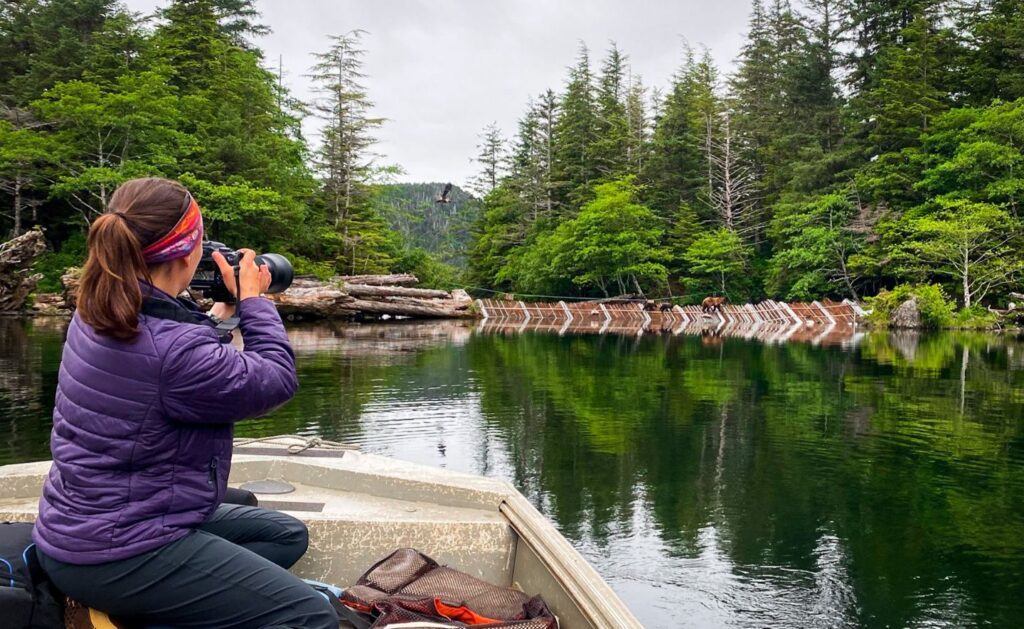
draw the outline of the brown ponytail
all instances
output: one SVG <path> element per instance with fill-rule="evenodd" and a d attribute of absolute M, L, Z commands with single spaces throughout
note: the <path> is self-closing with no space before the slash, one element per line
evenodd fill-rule
<path fill-rule="evenodd" d="M 144 261 L 142 250 L 170 231 L 185 212 L 186 189 L 180 183 L 160 178 L 145 178 L 127 181 L 117 189 L 110 199 L 108 212 L 96 219 L 90 227 L 87 243 L 88 255 L 83 271 L 77 299 L 77 307 L 80 318 L 98 333 L 126 341 L 134 339 L 137 333 L 138 320 L 143 298 L 139 279 L 150 280 L 150 269 Z"/>

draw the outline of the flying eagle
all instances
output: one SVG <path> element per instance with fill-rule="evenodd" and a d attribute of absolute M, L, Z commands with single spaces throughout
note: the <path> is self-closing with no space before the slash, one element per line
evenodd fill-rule
<path fill-rule="evenodd" d="M 441 203 L 446 204 L 451 203 L 450 196 L 452 189 L 452 183 L 447 183 L 444 188 L 442 194 L 435 199 L 435 203 Z"/>

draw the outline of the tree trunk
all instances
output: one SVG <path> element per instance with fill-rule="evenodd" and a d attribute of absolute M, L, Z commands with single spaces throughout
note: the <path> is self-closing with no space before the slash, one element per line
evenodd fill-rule
<path fill-rule="evenodd" d="M 424 289 L 388 286 L 378 286 L 344 283 L 344 291 L 348 294 L 354 297 L 407 297 L 431 299 L 451 299 L 451 294 L 446 291 L 429 289 Z"/>
<path fill-rule="evenodd" d="M 379 286 L 399 286 L 412 284 L 416 284 L 420 281 L 413 274 L 388 274 L 384 275 L 360 275 L 338 276 L 333 281 L 349 284 Z"/>
<path fill-rule="evenodd" d="M 476 318 L 475 313 L 471 312 L 466 306 L 450 300 L 439 300 L 431 301 L 408 299 L 396 301 L 403 298 L 393 298 L 386 301 L 355 300 L 344 305 L 345 309 L 366 313 L 377 314 L 386 314 L 394 316 L 424 317 L 431 318 Z"/>
<path fill-rule="evenodd" d="M 13 197 L 14 204 L 13 208 L 14 212 L 13 238 L 21 235 L 22 225 L 22 198 L 21 194 L 22 184 L 22 179 L 20 174 L 16 174 L 14 182 Z"/>

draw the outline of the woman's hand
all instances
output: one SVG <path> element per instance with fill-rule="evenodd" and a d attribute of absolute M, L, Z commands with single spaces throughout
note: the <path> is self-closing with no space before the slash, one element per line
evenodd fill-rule
<path fill-rule="evenodd" d="M 214 251 L 212 256 L 220 271 L 227 289 L 239 301 L 252 297 L 258 296 L 265 292 L 270 285 L 271 278 L 268 266 L 264 265 L 257 267 L 255 263 L 255 252 L 250 249 L 241 249 L 242 257 L 239 264 L 239 282 L 241 286 L 240 294 L 235 285 L 235 275 L 234 270 L 221 253 Z"/>

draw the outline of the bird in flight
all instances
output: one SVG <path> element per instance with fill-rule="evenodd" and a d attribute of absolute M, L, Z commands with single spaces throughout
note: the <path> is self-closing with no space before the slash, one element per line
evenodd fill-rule
<path fill-rule="evenodd" d="M 450 196 L 452 189 L 452 183 L 447 183 L 444 188 L 442 193 L 435 200 L 436 203 L 440 203 L 447 204 L 451 202 Z"/>

